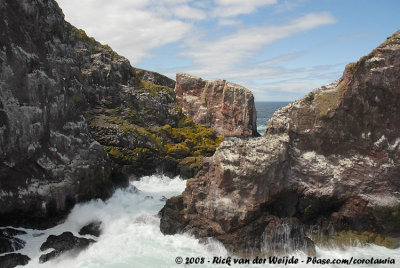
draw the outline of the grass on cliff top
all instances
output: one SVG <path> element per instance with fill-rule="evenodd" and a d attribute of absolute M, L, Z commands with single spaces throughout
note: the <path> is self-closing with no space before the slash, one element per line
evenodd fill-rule
<path fill-rule="evenodd" d="M 135 80 L 135 86 L 137 90 L 142 90 L 150 92 L 153 96 L 157 96 L 161 93 L 170 94 L 175 94 L 174 90 L 173 89 L 166 86 L 157 85 L 152 83 L 148 81 L 137 78 Z"/>
<path fill-rule="evenodd" d="M 340 82 L 335 89 L 324 91 L 325 90 L 320 90 L 316 92 L 313 92 L 309 93 L 308 97 L 315 100 L 314 101 L 318 114 L 322 117 L 329 117 L 333 116 L 337 108 L 340 103 L 344 89 L 344 85 Z"/>
<path fill-rule="evenodd" d="M 90 44 L 90 48 L 94 51 L 99 53 L 101 49 L 108 51 L 112 58 L 124 58 L 121 56 L 116 52 L 107 44 L 104 45 L 97 41 L 92 37 L 89 37 L 83 29 L 79 29 L 73 26 L 72 25 L 72 30 L 75 34 L 78 39 L 79 40 L 85 43 L 86 43 Z"/>

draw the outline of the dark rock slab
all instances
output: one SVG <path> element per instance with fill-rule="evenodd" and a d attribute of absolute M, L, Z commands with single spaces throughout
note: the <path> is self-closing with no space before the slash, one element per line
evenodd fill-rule
<path fill-rule="evenodd" d="M 0 230 L 0 253 L 13 252 L 23 248 L 25 246 L 26 242 L 18 238 L 13 237 L 16 235 L 25 234 L 26 234 L 26 232 L 10 228 L 7 228 Z"/>
<path fill-rule="evenodd" d="M 2 256 L 0 256 L 0 267 L 5 268 L 11 268 L 15 267 L 19 265 L 26 265 L 30 260 L 31 259 L 27 256 L 19 253 L 12 253 Z"/>
<path fill-rule="evenodd" d="M 101 229 L 101 223 L 100 221 L 96 221 L 91 223 L 87 225 L 86 225 L 80 229 L 79 234 L 82 235 L 88 235 L 86 234 L 92 235 L 98 237 L 100 236 L 102 230 Z"/>
<path fill-rule="evenodd" d="M 60 235 L 56 236 L 57 235 L 50 235 L 45 242 L 41 245 L 40 250 L 44 251 L 53 247 L 55 250 L 49 253 L 41 255 L 39 259 L 40 263 L 46 262 L 59 256 L 64 253 L 69 252 L 74 255 L 85 249 L 92 243 L 96 242 L 95 240 L 75 237 L 71 232 L 65 232 Z"/>

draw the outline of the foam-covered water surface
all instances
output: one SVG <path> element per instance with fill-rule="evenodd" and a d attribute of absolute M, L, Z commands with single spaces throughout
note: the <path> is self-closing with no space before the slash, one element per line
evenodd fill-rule
<path fill-rule="evenodd" d="M 160 232 L 158 213 L 165 203 L 165 198 L 180 194 L 184 190 L 186 182 L 178 177 L 171 179 L 163 175 L 144 176 L 138 181 L 131 182 L 131 186 L 126 189 L 118 189 L 108 201 L 95 200 L 75 206 L 64 223 L 43 231 L 19 228 L 25 230 L 28 234 L 17 236 L 27 242 L 25 248 L 17 252 L 26 254 L 32 259 L 26 267 L 59 267 L 63 268 L 80 267 L 165 267 L 189 267 L 189 265 L 181 264 L 176 264 L 175 260 L 179 255 L 185 261 L 185 257 L 204 257 L 204 263 L 193 266 L 202 267 L 230 267 L 226 264 L 212 264 L 214 257 L 227 258 L 229 255 L 222 244 L 211 239 L 208 244 L 201 243 L 190 234 L 164 235 Z M 39 256 L 50 251 L 40 252 L 40 246 L 50 234 L 58 235 L 65 231 L 72 231 L 77 237 L 80 228 L 93 221 L 102 221 L 102 234 L 98 239 L 89 235 L 84 237 L 97 239 L 98 241 L 76 256 L 65 255 L 57 259 L 43 264 L 39 264 Z M 366 247 L 350 247 L 346 249 L 331 249 L 317 248 L 317 257 L 322 258 L 395 258 L 397 263 L 400 263 L 400 249 L 392 250 L 377 246 L 368 246 Z M 305 267 L 311 264 L 300 263 L 308 259 L 301 251 L 290 255 L 299 258 L 300 262 L 296 267 Z M 252 265 L 234 265 L 232 260 L 231 267 L 265 267 L 265 265 L 256 264 Z M 325 265 L 322 267 L 345 267 L 342 265 Z M 379 265 L 379 267 L 396 267 L 396 265 Z M 363 265 L 356 265 L 356 267 L 376 267 Z M 284 265 L 274 265 L 274 267 L 288 267 Z"/>

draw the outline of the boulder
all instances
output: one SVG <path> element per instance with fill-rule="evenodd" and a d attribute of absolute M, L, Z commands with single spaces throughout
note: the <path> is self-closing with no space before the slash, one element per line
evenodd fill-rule
<path fill-rule="evenodd" d="M 96 237 L 99 237 L 101 233 L 101 224 L 103 224 L 99 221 L 96 221 L 82 227 L 79 232 L 80 235 L 92 235 Z"/>
<path fill-rule="evenodd" d="M 0 256 L 0 267 L 5 268 L 13 268 L 20 265 L 22 266 L 28 264 L 28 263 L 30 260 L 31 259 L 27 256 L 20 253 L 12 253 L 8 254 Z"/>
<path fill-rule="evenodd" d="M 88 246 L 96 241 L 91 239 L 81 238 L 76 237 L 70 232 L 65 232 L 60 235 L 56 236 L 57 235 L 50 235 L 45 242 L 41 246 L 39 250 L 44 251 L 51 248 L 55 249 L 49 253 L 41 255 L 39 259 L 40 263 L 43 263 L 55 258 L 67 252 L 68 252 L 74 255 L 87 248 Z"/>

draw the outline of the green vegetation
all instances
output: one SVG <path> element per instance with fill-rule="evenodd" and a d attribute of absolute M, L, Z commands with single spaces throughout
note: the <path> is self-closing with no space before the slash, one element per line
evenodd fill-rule
<path fill-rule="evenodd" d="M 146 162 L 154 158 L 154 152 L 151 150 L 147 148 L 136 148 L 132 150 L 130 149 L 119 147 L 110 146 L 106 146 L 104 147 L 107 152 L 114 161 L 120 164 L 129 165 L 140 167 Z"/>
<path fill-rule="evenodd" d="M 98 139 L 111 157 L 123 170 L 123 166 L 153 168 L 160 163 L 166 163 L 170 166 L 176 165 L 177 170 L 185 170 L 190 169 L 196 172 L 203 165 L 203 156 L 211 156 L 225 137 L 217 135 L 216 131 L 197 124 L 183 114 L 181 108 L 176 103 L 174 108 L 175 94 L 173 89 L 165 86 L 156 85 L 150 82 L 139 79 L 134 67 L 127 72 L 130 76 L 136 91 L 150 93 L 145 100 L 154 98 L 154 101 L 163 101 L 167 96 L 169 104 L 174 110 L 168 117 L 170 124 L 159 126 L 154 118 L 158 113 L 154 111 L 151 101 L 132 102 L 127 99 L 121 100 L 119 94 L 108 96 L 103 102 L 103 111 L 90 120 L 89 125 L 96 134 Z M 79 32 L 79 35 L 85 37 L 84 32 Z"/>
<path fill-rule="evenodd" d="M 178 128 L 173 128 L 168 125 L 163 126 L 158 129 L 159 136 L 163 137 L 166 140 L 171 140 L 174 145 L 165 145 L 165 151 L 172 156 L 177 157 L 176 151 L 182 152 L 184 150 L 185 154 L 182 154 L 180 158 L 188 156 L 210 156 L 214 153 L 216 149 L 224 139 L 224 137 L 217 135 L 215 130 L 197 124 L 187 117 L 182 115 L 178 123 Z"/>
<path fill-rule="evenodd" d="M 93 129 L 102 137 L 107 137 L 114 136 L 113 140 L 117 142 L 103 144 L 111 158 L 117 163 L 121 165 L 125 165 L 137 167 L 144 166 L 150 166 L 154 163 L 166 160 L 170 162 L 174 162 L 180 166 L 185 166 L 197 172 L 203 164 L 203 156 L 211 156 L 219 145 L 224 140 L 223 136 L 217 135 L 216 131 L 197 124 L 187 117 L 180 113 L 179 107 L 176 126 L 166 125 L 152 129 L 145 126 L 144 120 L 139 112 L 130 107 L 119 106 L 115 108 L 110 108 L 100 116 L 90 120 L 89 125 Z M 107 107 L 115 107 L 117 103 L 109 99 L 105 103 Z M 131 140 L 129 147 L 126 142 L 121 143 L 122 140 Z"/>
<path fill-rule="evenodd" d="M 398 229 L 400 226 L 400 206 L 395 206 L 393 207 L 385 207 L 379 208 L 376 210 L 378 215 L 381 219 L 384 225 L 385 225 L 389 227 L 394 227 Z"/>
<path fill-rule="evenodd" d="M 180 163 L 181 164 L 190 167 L 192 169 L 199 169 L 203 164 L 203 156 L 198 156 L 194 157 L 187 157 L 183 159 Z"/>
<path fill-rule="evenodd" d="M 84 42 L 86 42 L 90 44 L 92 49 L 94 50 L 96 46 L 100 46 L 102 45 L 93 38 L 94 37 L 89 37 L 84 30 L 76 28 L 77 27 L 72 26 L 72 29 L 78 39 Z"/>
<path fill-rule="evenodd" d="M 339 84 L 336 89 L 327 91 L 321 91 L 313 95 L 314 100 L 317 106 L 318 111 L 320 116 L 323 117 L 328 117 L 332 116 L 335 112 L 340 102 L 343 92 L 344 86 L 341 84 Z"/>
<path fill-rule="evenodd" d="M 96 52 L 100 52 L 101 49 L 107 50 L 113 59 L 114 58 L 124 58 L 117 53 L 107 44 L 103 45 L 99 42 L 94 39 L 93 37 L 89 37 L 83 29 L 79 29 L 73 26 L 72 25 L 72 30 L 75 34 L 79 41 L 80 40 L 81 41 L 89 44 L 91 49 Z"/>
<path fill-rule="evenodd" d="M 135 81 L 135 85 L 138 90 L 143 90 L 148 91 L 154 96 L 156 96 L 160 94 L 160 93 L 173 94 L 174 94 L 174 90 L 173 89 L 166 86 L 157 85 L 145 80 L 138 79 L 136 80 Z"/>

